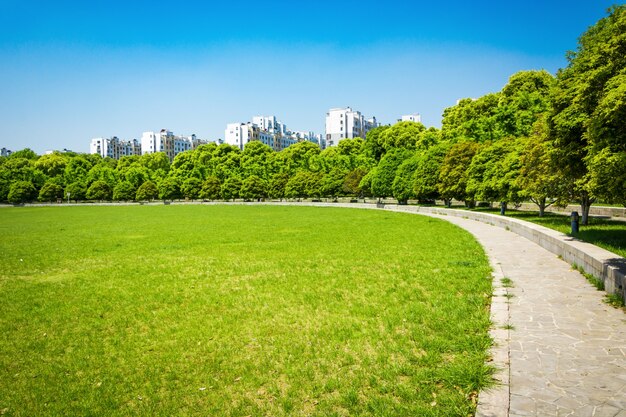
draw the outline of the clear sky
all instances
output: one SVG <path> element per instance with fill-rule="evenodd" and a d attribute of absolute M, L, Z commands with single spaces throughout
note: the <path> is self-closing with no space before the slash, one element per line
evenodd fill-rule
<path fill-rule="evenodd" d="M 15 150 L 29 147 L 38 152 L 66 148 L 87 153 L 91 138 L 117 136 L 123 139 L 139 138 L 142 132 L 167 128 L 177 134 L 194 134 L 203 139 L 223 138 L 226 123 L 250 120 L 253 115 L 275 115 L 293 130 L 311 130 L 323 134 L 325 114 L 329 108 L 349 106 L 386 124 L 392 123 L 403 114 L 420 113 L 425 126 L 440 126 L 442 111 L 463 97 L 478 97 L 501 89 L 510 75 L 520 70 L 545 69 L 552 73 L 566 65 L 565 52 L 576 48 L 577 37 L 604 15 L 614 1 L 595 0 L 455 1 L 324 1 L 202 1 L 114 0 L 66 1 L 0 0 L 0 146 Z"/>

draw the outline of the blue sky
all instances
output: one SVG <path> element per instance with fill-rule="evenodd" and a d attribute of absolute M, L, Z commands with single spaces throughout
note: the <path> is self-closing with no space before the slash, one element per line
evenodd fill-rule
<path fill-rule="evenodd" d="M 545 69 L 553 73 L 566 65 L 565 51 L 575 49 L 578 36 L 603 16 L 614 1 L 538 0 L 516 1 L 308 1 L 239 1 L 221 2 L 185 1 L 52 1 L 0 0 L 0 120 L 3 130 L 0 146 L 15 150 L 29 147 L 38 152 L 66 148 L 86 153 L 91 138 L 117 136 L 124 139 L 139 138 L 144 131 L 167 128 L 178 134 L 195 134 L 204 139 L 222 138 L 226 122 L 248 121 L 254 114 L 275 115 L 293 130 L 312 130 L 323 134 L 325 112 L 332 107 L 350 106 L 385 123 L 393 123 L 400 115 L 419 112 L 425 125 L 440 126 L 442 111 L 462 97 L 476 97 L 501 89 L 510 75 L 520 70 Z"/>

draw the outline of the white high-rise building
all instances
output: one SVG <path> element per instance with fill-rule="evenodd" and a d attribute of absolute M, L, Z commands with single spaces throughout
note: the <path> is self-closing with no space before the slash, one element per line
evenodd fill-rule
<path fill-rule="evenodd" d="M 227 124 L 224 138 L 226 143 L 237 147 L 243 151 L 246 144 L 252 141 L 260 141 L 269 146 L 276 151 L 280 151 L 298 142 L 307 140 L 317 144 L 323 149 L 323 141 L 321 141 L 321 135 L 317 135 L 312 132 L 293 132 L 289 130 L 285 124 L 280 121 L 274 116 L 254 116 L 251 122 L 243 122 Z"/>
<path fill-rule="evenodd" d="M 90 154 L 99 154 L 104 158 L 109 157 L 114 159 L 118 159 L 123 156 L 136 155 L 141 155 L 141 147 L 139 141 L 136 139 L 125 141 L 115 137 L 109 138 L 95 138 L 91 140 L 90 147 Z"/>
<path fill-rule="evenodd" d="M 349 107 L 344 108 L 331 108 L 326 115 L 326 121 L 325 125 L 326 135 L 326 146 L 336 146 L 341 139 L 360 137 L 365 138 L 368 131 L 379 125 L 374 117 L 367 119 L 358 111 L 354 111 Z"/>
<path fill-rule="evenodd" d="M 409 121 L 419 123 L 421 123 L 421 115 L 418 113 L 414 113 L 416 114 L 402 115 L 400 120 L 398 121 Z"/>
<path fill-rule="evenodd" d="M 177 154 L 186 151 L 191 150 L 202 144 L 206 144 L 208 141 L 197 139 L 195 135 L 187 136 L 177 136 L 167 129 L 162 129 L 158 132 L 143 132 L 141 140 L 141 150 L 143 154 L 158 152 L 164 152 L 168 157 L 172 161 Z"/>

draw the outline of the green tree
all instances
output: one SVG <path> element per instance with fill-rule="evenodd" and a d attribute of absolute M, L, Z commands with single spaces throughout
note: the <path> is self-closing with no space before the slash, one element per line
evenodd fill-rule
<path fill-rule="evenodd" d="M 87 175 L 87 183 L 91 184 L 96 181 L 102 181 L 106 182 L 110 189 L 113 189 L 117 183 L 117 175 L 115 169 L 111 168 L 107 163 L 100 163 L 100 164 L 93 166 L 90 170 Z"/>
<path fill-rule="evenodd" d="M 77 202 L 86 198 L 87 187 L 84 183 L 80 182 L 74 182 L 66 186 L 65 191 L 65 196 L 67 196 L 67 193 L 70 193 L 70 198 Z"/>
<path fill-rule="evenodd" d="M 135 197 L 135 201 L 149 201 L 155 199 L 159 196 L 159 191 L 156 185 L 153 181 L 149 180 L 141 185 L 137 190 Z"/>
<path fill-rule="evenodd" d="M 34 151 L 29 148 L 26 148 L 21 150 L 13 152 L 8 158 L 9 159 L 22 158 L 30 160 L 37 160 L 38 156 Z"/>
<path fill-rule="evenodd" d="M 521 71 L 510 77 L 508 82 L 502 90 L 498 107 L 498 122 L 501 130 L 505 136 L 526 137 L 532 133 L 533 126 L 543 114 L 550 110 L 550 91 L 555 81 L 554 77 L 545 70 L 539 71 Z"/>
<path fill-rule="evenodd" d="M 381 159 L 385 152 L 385 148 L 383 146 L 383 141 L 384 133 L 390 126 L 379 126 L 369 131 L 366 136 L 364 145 L 362 150 L 365 155 L 371 158 L 377 162 Z"/>
<path fill-rule="evenodd" d="M 289 175 L 286 173 L 275 173 L 271 178 L 268 188 L 268 193 L 270 198 L 278 198 L 281 202 L 285 195 L 285 189 L 287 184 L 289 180 Z"/>
<path fill-rule="evenodd" d="M 499 116 L 499 109 L 500 93 L 488 94 L 475 100 L 469 98 L 460 100 L 456 105 L 445 109 L 443 114 L 441 134 L 443 139 L 455 142 L 468 140 L 480 142 L 491 141 L 499 139 L 503 137 L 504 133 L 500 128 L 498 121 Z"/>
<path fill-rule="evenodd" d="M 86 195 L 87 200 L 100 200 L 98 201 L 107 200 L 111 200 L 112 195 L 112 191 L 110 187 L 107 182 L 101 180 L 97 180 L 91 184 L 87 190 Z"/>
<path fill-rule="evenodd" d="M 486 143 L 474 157 L 468 169 L 467 193 L 475 200 L 490 201 L 488 202 L 499 201 L 504 212 L 509 202 L 520 202 L 519 188 L 517 179 L 519 174 L 520 164 L 517 143 L 514 138 L 500 140 L 492 143 Z"/>
<path fill-rule="evenodd" d="M 112 197 L 114 201 L 130 201 L 135 199 L 136 189 L 132 183 L 128 181 L 121 181 L 114 187 Z"/>
<path fill-rule="evenodd" d="M 334 198 L 339 197 L 342 193 L 342 188 L 346 174 L 343 170 L 336 168 L 329 173 L 323 176 L 320 183 L 320 194 L 325 197 Z"/>
<path fill-rule="evenodd" d="M 188 177 L 182 184 L 180 188 L 182 194 L 185 198 L 193 200 L 197 199 L 200 195 L 201 190 L 203 185 L 201 180 L 195 177 Z"/>
<path fill-rule="evenodd" d="M 54 202 L 58 199 L 63 197 L 63 188 L 56 183 L 49 181 L 44 184 L 39 193 L 38 200 L 44 202 Z"/>
<path fill-rule="evenodd" d="M 402 148 L 412 150 L 423 148 L 426 148 L 431 144 L 427 142 L 433 138 L 429 135 L 424 135 L 426 129 L 423 124 L 409 121 L 403 121 L 395 124 L 380 134 L 381 143 L 384 150 L 388 152 L 393 149 Z"/>
<path fill-rule="evenodd" d="M 87 184 L 87 175 L 92 167 L 91 162 L 84 155 L 80 155 L 69 160 L 65 168 L 63 176 L 66 184 L 79 183 Z"/>
<path fill-rule="evenodd" d="M 283 167 L 284 171 L 293 175 L 298 170 L 303 170 L 307 171 L 311 170 L 311 162 L 319 155 L 321 151 L 318 145 L 308 141 L 303 141 L 290 146 L 278 153 L 277 158 L 279 162 Z"/>
<path fill-rule="evenodd" d="M 259 200 L 267 196 L 267 185 L 266 181 L 256 175 L 252 175 L 243 180 L 241 188 L 241 197 L 247 200 Z"/>
<path fill-rule="evenodd" d="M 8 201 L 12 203 L 23 203 L 32 201 L 37 195 L 37 191 L 31 181 L 25 181 L 19 180 L 12 183 L 9 190 L 8 197 Z"/>
<path fill-rule="evenodd" d="M 396 171 L 395 177 L 392 184 L 393 197 L 397 199 L 399 204 L 407 204 L 408 199 L 415 198 L 414 188 L 413 186 L 415 174 L 419 161 L 419 154 L 414 154 L 413 156 L 405 160 L 401 163 Z"/>
<path fill-rule="evenodd" d="M 221 190 L 221 194 L 223 199 L 228 200 L 232 199 L 234 200 L 239 197 L 241 192 L 242 182 L 239 178 L 235 177 L 231 177 L 226 179 L 226 180 L 222 185 Z"/>
<path fill-rule="evenodd" d="M 68 159 L 58 152 L 54 152 L 50 154 L 43 155 L 37 159 L 35 163 L 35 167 L 44 173 L 47 177 L 54 177 L 62 175 L 68 162 Z"/>
<path fill-rule="evenodd" d="M 520 168 L 519 175 L 517 179 L 517 185 L 520 189 L 520 195 L 524 198 L 530 199 L 539 208 L 539 216 L 543 216 L 546 208 L 554 204 L 559 202 L 559 198 L 565 194 L 566 183 L 559 175 L 559 171 L 554 165 L 554 159 L 551 154 L 554 153 L 553 142 L 546 140 L 545 134 L 544 123 L 538 123 L 534 133 L 530 138 L 520 138 Z"/>
<path fill-rule="evenodd" d="M 299 171 L 289 179 L 285 187 L 285 197 L 290 198 L 306 198 L 308 194 L 307 193 L 307 187 L 306 185 L 308 181 L 308 172 L 304 171 Z"/>
<path fill-rule="evenodd" d="M 364 169 L 359 167 L 352 170 L 344 177 L 344 181 L 342 185 L 342 192 L 347 195 L 358 197 L 363 196 L 363 191 L 360 185 L 363 178 L 368 172 Z"/>
<path fill-rule="evenodd" d="M 393 183 L 396 176 L 396 171 L 403 162 L 411 157 L 413 153 L 406 149 L 402 148 L 396 148 L 386 152 L 380 161 L 377 167 L 373 169 L 371 179 L 371 188 L 372 194 L 376 197 L 383 198 L 393 195 Z"/>
<path fill-rule="evenodd" d="M 611 7 L 608 15 L 586 31 L 579 39 L 577 51 L 568 53 L 568 66 L 557 73 L 556 86 L 553 90 L 553 109 L 548 119 L 550 138 L 555 141 L 555 161 L 562 174 L 572 185 L 572 196 L 580 201 L 582 212 L 581 224 L 587 224 L 589 209 L 596 195 L 607 198 L 623 193 L 623 185 L 618 181 L 612 183 L 615 188 L 600 179 L 609 167 L 597 157 L 601 154 L 604 160 L 621 161 L 626 150 L 626 127 L 624 123 L 626 112 L 626 52 L 626 5 Z M 621 178 L 626 168 L 610 163 L 611 167 L 615 169 L 611 176 Z M 594 189 L 600 183 L 608 186 Z M 594 174 L 590 172 L 590 168 L 598 171 Z"/>
<path fill-rule="evenodd" d="M 120 171 L 118 171 L 119 178 L 131 183 L 135 189 L 142 185 L 143 183 L 151 178 L 151 174 L 149 170 L 145 167 L 137 163 L 134 163 L 129 166 L 124 168 Z"/>
<path fill-rule="evenodd" d="M 179 182 L 178 184 L 177 178 L 169 177 L 163 179 L 158 185 L 159 199 L 164 200 L 173 200 L 181 197 Z"/>
<path fill-rule="evenodd" d="M 210 167 L 209 170 L 214 176 L 218 177 L 223 184 L 225 183 L 226 179 L 233 177 L 239 177 L 241 174 L 241 152 L 238 147 L 226 144 L 222 144 L 215 149 L 209 163 Z"/>
<path fill-rule="evenodd" d="M 438 186 L 440 182 L 440 173 L 443 162 L 450 148 L 450 142 L 444 142 L 431 147 L 419 156 L 417 165 L 414 176 L 413 189 L 418 201 L 423 202 L 431 201 L 441 197 Z M 443 198 L 447 206 L 450 204 L 450 199 Z"/>
<path fill-rule="evenodd" d="M 454 199 L 465 202 L 468 207 L 473 207 L 475 201 L 466 193 L 468 172 L 467 171 L 473 158 L 480 148 L 480 144 L 470 141 L 465 141 L 453 144 L 442 161 L 437 188 L 444 201 Z"/>
<path fill-rule="evenodd" d="M 221 194 L 221 183 L 218 177 L 210 175 L 205 180 L 202 184 L 202 187 L 200 192 L 199 197 L 203 199 L 214 200 L 220 198 Z"/>
<path fill-rule="evenodd" d="M 264 180 L 268 180 L 272 172 L 270 163 L 271 157 L 269 156 L 273 153 L 273 149 L 259 141 L 251 141 L 245 145 L 240 161 L 241 169 L 244 178 L 254 176 Z"/>

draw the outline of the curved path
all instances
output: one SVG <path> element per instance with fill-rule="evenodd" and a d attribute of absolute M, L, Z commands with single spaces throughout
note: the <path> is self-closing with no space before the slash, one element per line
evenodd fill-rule
<path fill-rule="evenodd" d="M 501 228 L 461 217 L 428 215 L 451 222 L 471 232 L 484 247 L 494 267 L 494 302 L 491 313 L 496 327 L 492 333 L 497 344 L 493 353 L 494 362 L 501 370 L 496 376 L 503 383 L 498 388 L 481 393 L 477 416 L 579 416 L 626 417 L 626 314 L 602 302 L 604 294 L 590 285 L 583 276 L 553 254 L 527 239 Z M 510 289 L 503 287 L 501 279 L 505 277 L 512 281 Z"/>

